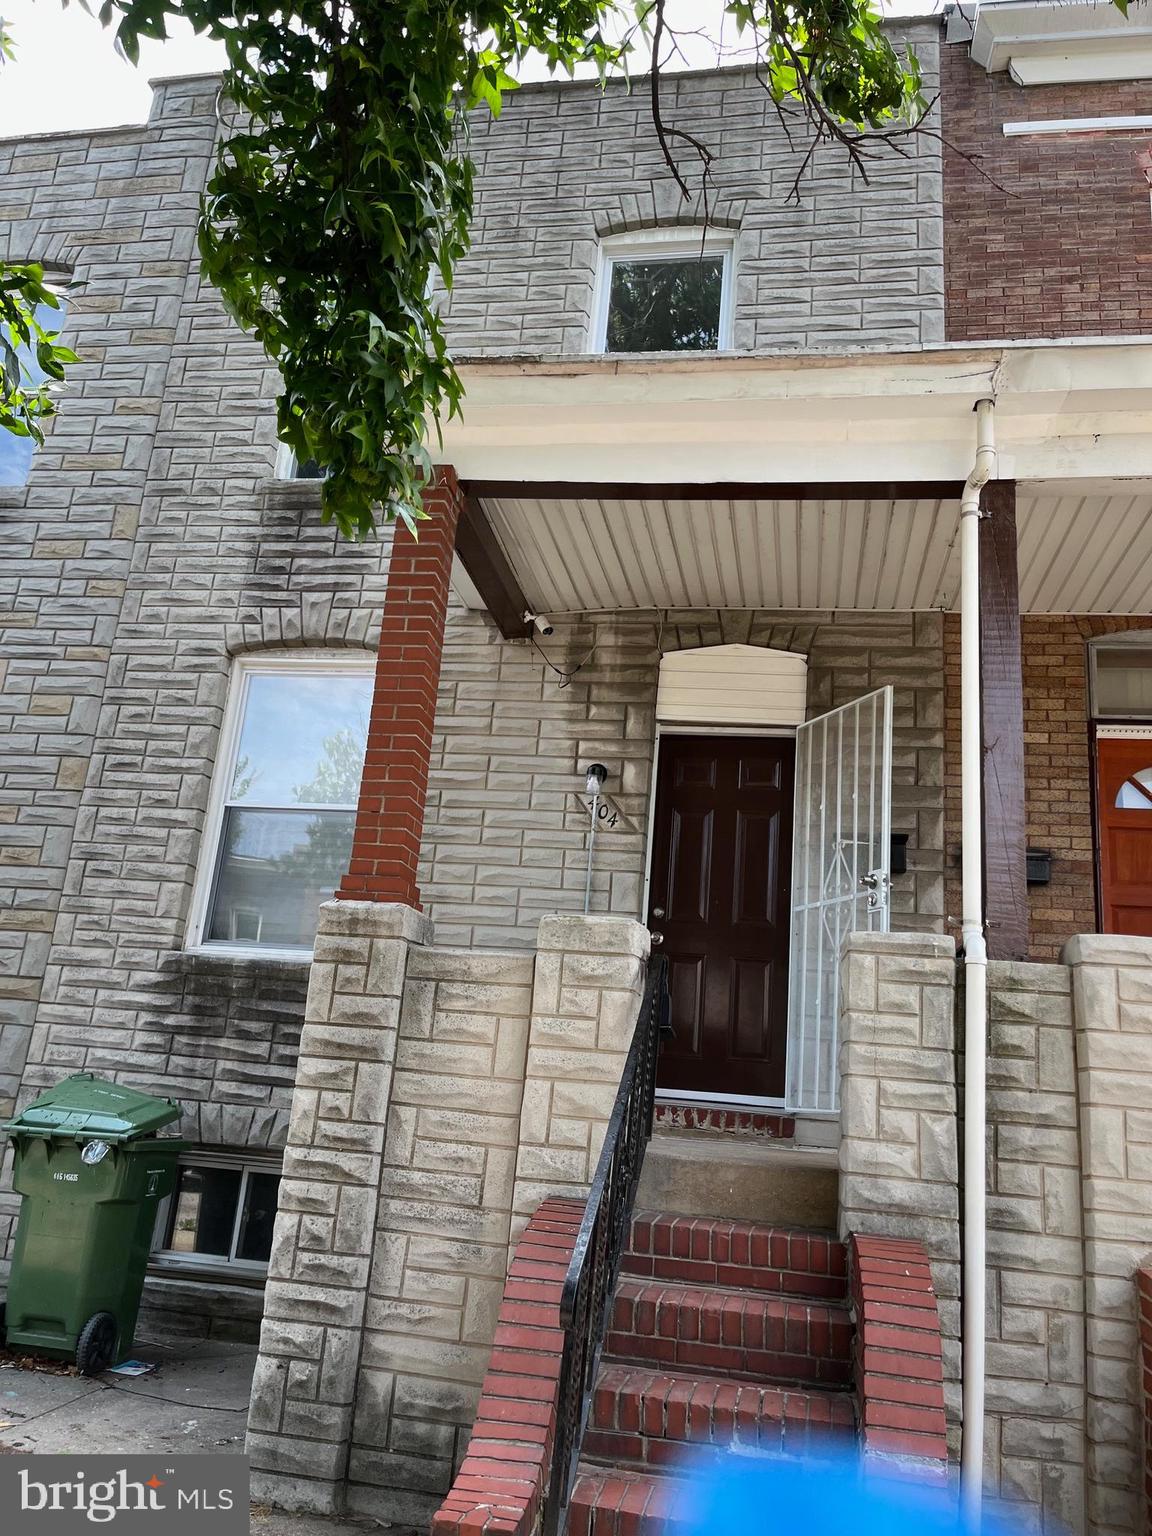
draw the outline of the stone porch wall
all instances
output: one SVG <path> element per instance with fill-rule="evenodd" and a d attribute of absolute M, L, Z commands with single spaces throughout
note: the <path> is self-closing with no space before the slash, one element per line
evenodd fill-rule
<path fill-rule="evenodd" d="M 960 1389 L 960 1247 L 955 1046 L 955 945 L 949 937 L 933 935 L 857 933 L 848 936 L 842 961 L 840 1047 L 840 1236 L 846 1240 L 853 1233 L 920 1240 L 929 1256 L 940 1318 L 945 1398 L 955 1451 Z"/>
<path fill-rule="evenodd" d="M 544 917 L 537 951 L 472 952 L 432 945 L 430 921 L 406 907 L 335 901 L 323 907 L 290 1125 L 249 1424 L 255 1495 L 294 1509 L 355 1512 L 405 1526 L 426 1523 L 443 1497 L 467 1443 L 496 1325 L 511 1242 L 544 1194 L 586 1192 L 635 1022 L 649 936 L 636 922 L 602 917 Z"/>
<path fill-rule="evenodd" d="M 988 1368 L 986 1470 L 989 1488 L 1032 1531 L 1134 1536 L 1144 1531 L 1143 1419 L 1135 1274 L 1152 1253 L 1152 940 L 1082 935 L 1069 943 L 1061 965 L 993 963 L 989 968 L 988 1157 Z M 841 1220 L 843 1229 L 920 1238 L 929 1252 L 942 1297 L 957 1297 L 960 1175 L 955 1159 L 962 1061 L 956 1051 L 954 963 L 926 937 L 854 934 L 849 942 L 842 984 Z M 959 1401 L 954 1380 L 947 1398 L 953 1443 L 959 1439 Z M 942 1300 L 942 1325 L 959 1316 Z M 954 1374 L 945 1340 L 945 1374 Z"/>
<path fill-rule="evenodd" d="M 993 963 L 989 966 L 988 1120 L 989 1124 L 987 1378 L 988 1430 L 986 1461 L 992 1488 L 1005 1500 L 1025 1503 L 1043 1530 L 1085 1530 L 1085 1433 L 1084 1290 L 1077 1085 L 1069 972 L 1065 965 Z"/>

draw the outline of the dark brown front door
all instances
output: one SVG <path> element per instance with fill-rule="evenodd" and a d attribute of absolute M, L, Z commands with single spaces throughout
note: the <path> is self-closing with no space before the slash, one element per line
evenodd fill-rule
<path fill-rule="evenodd" d="M 1104 932 L 1152 937 L 1152 740 L 1103 739 L 1097 742 L 1098 776 L 1097 780 L 1102 918 Z"/>
<path fill-rule="evenodd" d="M 663 736 L 660 743 L 648 924 L 659 935 L 670 965 L 673 1038 L 663 1044 L 658 1079 L 660 1088 L 778 1098 L 784 1093 L 794 765 L 794 741 L 777 738 Z"/>

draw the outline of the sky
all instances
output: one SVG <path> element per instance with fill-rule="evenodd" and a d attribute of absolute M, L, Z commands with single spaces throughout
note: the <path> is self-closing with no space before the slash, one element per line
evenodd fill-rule
<path fill-rule="evenodd" d="M 223 46 L 195 35 L 187 24 L 172 23 L 173 37 L 165 43 L 143 41 L 139 69 L 117 56 L 111 35 L 74 0 L 65 10 L 59 0 L 0 0 L 0 9 L 17 48 L 15 63 L 0 65 L 0 137 L 146 121 L 151 99 L 148 77 L 210 72 L 223 66 Z M 720 33 L 721 0 L 674 0 L 677 25 L 704 33 L 690 47 L 692 65 L 702 68 L 716 61 L 715 39 Z M 885 8 L 892 14 L 921 14 L 939 7 L 939 0 L 890 0 Z M 531 77 L 543 78 L 546 70 L 531 71 Z"/>

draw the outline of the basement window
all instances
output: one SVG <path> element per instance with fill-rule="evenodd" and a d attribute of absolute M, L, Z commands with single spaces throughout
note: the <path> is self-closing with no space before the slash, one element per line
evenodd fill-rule
<path fill-rule="evenodd" d="M 371 656 L 299 652 L 288 655 L 243 657 L 236 663 L 211 797 L 188 942 L 190 948 L 264 955 L 282 953 L 298 959 L 312 950 L 320 904 L 331 898 L 348 864 L 364 760 L 374 672 Z"/>
<path fill-rule="evenodd" d="M 610 239 L 603 243 L 589 350 L 608 353 L 705 352 L 729 349 L 731 340 L 733 246 L 731 237 L 722 233 L 655 230 L 640 235 Z"/>
<path fill-rule="evenodd" d="M 269 1261 L 280 1179 L 278 1160 L 232 1160 L 225 1155 L 206 1152 L 181 1159 L 174 1193 L 160 1204 L 153 1240 L 153 1260 L 162 1264 L 246 1270 L 265 1270 Z"/>

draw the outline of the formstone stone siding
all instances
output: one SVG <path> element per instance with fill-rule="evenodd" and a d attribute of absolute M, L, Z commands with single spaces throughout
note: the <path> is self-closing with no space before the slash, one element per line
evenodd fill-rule
<path fill-rule="evenodd" d="M 464 1453 L 491 1347 L 508 1262 L 516 1160 L 533 985 L 533 955 L 413 947 L 408 959 L 392 1094 L 388 1109 L 382 1177 L 349 1471 L 348 1507 L 394 1521 L 423 1523 Z"/>
<path fill-rule="evenodd" d="M 1137 1276 L 1152 1253 L 1152 940 L 1088 934 L 1070 941 L 1062 964 L 993 963 L 989 966 L 987 1431 L 985 1472 L 990 1491 L 1014 1516 L 1017 1528 L 1055 1536 L 1139 1536 L 1145 1521 L 1145 1435 Z M 955 1222 L 960 1190 L 954 1150 L 961 1061 L 948 1070 L 940 1056 L 951 1056 L 952 961 L 924 950 L 915 977 L 908 972 L 912 946 L 944 943 L 927 937 L 861 934 L 850 937 L 842 979 L 841 1230 L 920 1238 L 931 1256 L 940 1301 L 948 1386 L 948 1295 L 956 1295 Z M 887 1105 L 904 1099 L 917 1105 L 916 1136 L 907 1111 L 894 1117 Z M 952 1439 L 957 1437 L 960 1402 L 954 1390 L 947 1396 Z"/>
<path fill-rule="evenodd" d="M 1143 1399 L 1135 1275 L 1152 1253 L 1152 940 L 1112 935 L 1081 935 L 1071 940 L 1064 953 L 1071 970 L 1081 1134 L 1081 1202 L 1083 1211 L 1086 1300 L 1088 1517 L 1091 1530 L 1101 1536 L 1132 1536 L 1146 1529 Z"/>
<path fill-rule="evenodd" d="M 895 687 L 893 829 L 909 834 L 908 873 L 893 884 L 894 925 L 903 929 L 939 929 L 944 919 L 944 774 L 943 619 L 938 614 L 683 610 L 607 615 L 561 623 L 543 644 L 550 666 L 530 642 L 502 642 L 488 619 L 458 607 L 449 612 L 419 884 L 440 941 L 452 945 L 534 946 L 542 913 L 582 910 L 587 866 L 588 815 L 583 798 L 585 766 L 599 760 L 610 768 L 604 791 L 623 815 L 620 827 L 597 835 L 591 896 L 594 912 L 640 916 L 646 839 L 653 780 L 656 695 L 660 654 L 685 648 L 739 642 L 799 651 L 808 655 L 808 713 L 812 717 L 889 683 Z"/>
<path fill-rule="evenodd" d="M 587 1191 L 637 1017 L 648 935 L 635 920 L 561 915 L 543 920 L 540 952 L 466 951 L 433 945 L 428 918 L 393 904 L 340 901 L 322 907 L 288 1139 L 247 1437 L 256 1495 L 288 1507 L 329 1513 L 348 1510 L 406 1526 L 426 1523 L 447 1491 L 465 1450 L 493 1342 L 512 1242 L 549 1188 L 579 1196 Z"/>
<path fill-rule="evenodd" d="M 155 104 L 169 119 L 164 132 L 141 127 L 93 135 L 61 135 L 0 143 L 0 183 L 7 257 L 50 262 L 79 280 L 68 301 L 66 340 L 84 359 L 26 489 L 0 488 L 0 523 L 5 554 L 0 581 L 0 906 L 0 1114 L 10 1112 L 21 1078 L 65 883 L 140 520 L 150 461 L 163 411 L 171 345 L 188 283 L 197 202 L 214 136 L 210 91 L 194 82 L 164 87 Z"/>
<path fill-rule="evenodd" d="M 10 254 L 54 263 L 72 275 L 65 337 L 82 357 L 26 487 L 0 489 L 5 559 L 0 581 L 0 1070 L 0 1114 L 67 1072 L 86 1068 L 185 1100 L 190 1110 L 184 1133 L 215 1144 L 277 1146 L 283 1141 L 306 979 L 304 967 L 188 957 L 181 951 L 233 656 L 252 649 L 308 646 L 372 648 L 386 581 L 388 539 L 351 548 L 318 522 L 318 487 L 274 482 L 276 372 L 198 277 L 194 223 L 217 129 L 215 78 L 162 83 L 149 125 L 3 143 L 0 154 Z"/>
<path fill-rule="evenodd" d="M 750 68 L 665 76 L 663 112 L 670 125 L 699 137 L 713 151 L 708 206 L 711 221 L 735 234 L 736 275 L 733 344 L 737 352 L 803 348 L 912 347 L 943 339 L 942 176 L 940 143 L 926 135 L 908 141 L 909 158 L 894 154 L 869 160 L 867 185 L 838 150 L 818 151 L 811 172 L 791 194 L 809 143 L 797 113 L 791 144 L 767 93 Z M 603 91 L 595 81 L 564 86 L 528 85 L 509 95 L 498 122 L 479 110 L 471 118 L 471 152 L 477 164 L 477 204 L 471 253 L 461 265 L 447 310 L 451 340 L 460 355 L 578 354 L 587 350 L 599 241 L 602 236 L 663 225 L 698 225 L 705 213 L 703 201 L 685 202 L 664 161 L 653 130 L 648 92 L 614 79 Z M 894 36 L 915 46 L 929 98 L 935 95 L 940 47 L 938 24 L 894 25 Z M 699 180 L 696 160 L 688 151 L 683 168 L 695 192 Z"/>
<path fill-rule="evenodd" d="M 641 1002 L 650 943 L 648 931 L 635 920 L 552 916 L 541 921 L 537 949 L 516 1170 L 513 1235 L 516 1239 L 543 1200 L 555 1194 L 584 1193 L 591 1183 L 632 1040 Z"/>
<path fill-rule="evenodd" d="M 26 487 L 0 490 L 5 557 L 0 596 L 0 1115 L 67 1071 L 90 1069 L 183 1099 L 189 1137 L 216 1145 L 283 1145 L 306 982 L 300 966 L 187 956 L 183 943 L 234 656 L 259 649 L 374 647 L 387 579 L 389 536 L 352 547 L 319 523 L 319 486 L 274 479 L 276 371 L 199 278 L 194 225 L 218 130 L 216 77 L 161 82 L 147 125 L 0 142 L 0 173 L 11 256 L 43 260 L 73 277 L 65 335 L 82 357 Z M 581 908 L 587 826 L 577 795 L 589 756 L 607 760 L 627 827 L 599 840 L 593 910 L 635 918 L 640 909 L 654 733 L 653 706 L 660 649 L 731 637 L 810 650 L 814 711 L 890 679 L 898 683 L 898 825 L 913 832 L 913 873 L 896 887 L 902 922 L 935 925 L 942 916 L 940 621 L 934 616 L 648 614 L 575 623 L 548 645 L 549 660 L 571 670 L 595 647 L 568 687 L 529 644 L 497 641 L 488 620 L 456 608 L 449 630 L 423 868 L 424 900 L 448 945 L 530 948 L 543 912 Z M 738 239 L 738 348 L 917 345 L 942 334 L 939 146 L 918 141 L 911 160 L 892 157 L 866 187 L 836 156 L 820 157 L 795 206 L 786 197 L 799 152 L 786 150 L 773 110 L 749 72 L 738 69 L 671 80 L 668 109 L 686 124 L 709 120 L 719 138 L 714 214 Z M 480 216 L 447 322 L 458 352 L 582 349 L 597 241 L 603 233 L 685 216 L 643 121 L 643 103 L 620 85 L 527 87 L 497 124 L 476 118 Z M 931 77 L 937 54 L 935 23 L 897 30 L 915 41 Z"/>
<path fill-rule="evenodd" d="M 1079 1118 L 1070 979 L 1067 966 L 994 962 L 989 965 L 988 1121 L 989 1125 L 988 1240 L 987 1467 L 992 1490 L 1005 1500 L 1024 1505 L 1036 1527 L 1046 1531 L 1085 1530 L 1085 1451 L 1084 1266 L 1080 1179 Z"/>
<path fill-rule="evenodd" d="M 922 1243 L 930 1261 L 940 1320 L 945 1394 L 953 1451 L 957 1448 L 960 1371 L 960 1248 L 955 1040 L 955 947 L 945 935 L 857 933 L 847 937 L 842 961 L 840 1031 L 840 1233 L 915 1239 Z"/>

